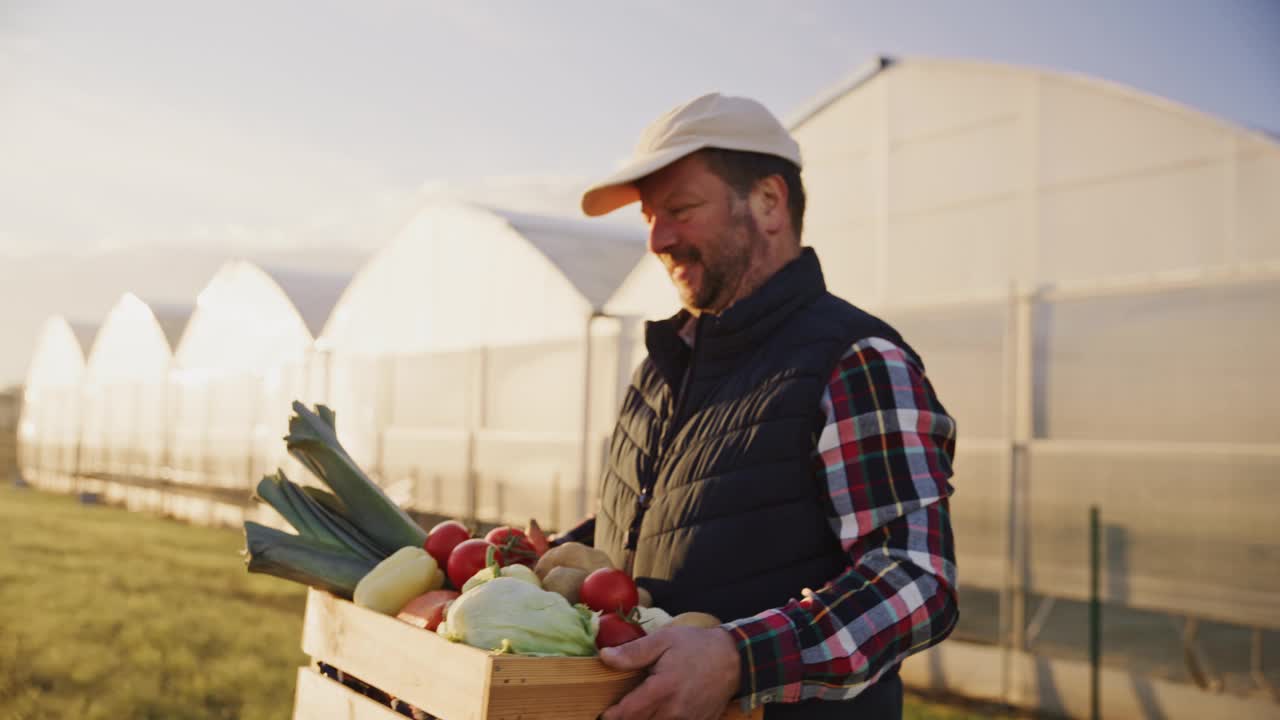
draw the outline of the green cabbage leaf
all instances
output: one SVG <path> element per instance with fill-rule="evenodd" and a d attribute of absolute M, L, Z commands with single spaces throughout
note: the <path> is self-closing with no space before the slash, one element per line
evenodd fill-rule
<path fill-rule="evenodd" d="M 439 633 L 450 640 L 486 650 L 538 656 L 592 656 L 596 654 L 595 639 L 598 628 L 598 614 L 581 605 L 571 606 L 564 597 L 556 593 L 542 590 L 530 583 L 513 577 L 498 577 L 477 586 L 458 597 L 449 608 L 446 621 L 438 629 Z"/>

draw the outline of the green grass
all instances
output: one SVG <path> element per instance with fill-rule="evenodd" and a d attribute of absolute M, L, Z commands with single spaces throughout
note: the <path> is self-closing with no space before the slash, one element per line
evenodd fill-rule
<path fill-rule="evenodd" d="M 305 594 L 303 587 L 270 577 L 247 574 L 238 555 L 243 543 L 240 531 L 196 527 L 109 507 L 80 505 L 74 498 L 0 485 L 0 720 L 31 720 L 37 718 L 120 718 L 165 720 L 290 717 L 296 668 L 307 661 L 299 648 Z M 1005 716 L 984 709 L 960 710 L 908 698 L 906 720 L 970 720 Z"/>
<path fill-rule="evenodd" d="M 177 720 L 188 718 L 289 718 L 296 668 L 307 660 L 299 648 L 305 589 L 273 578 L 247 574 L 238 553 L 243 541 L 237 531 L 194 527 L 113 508 L 82 506 L 72 498 L 17 489 L 0 485 L 0 718 L 125 718 Z"/>

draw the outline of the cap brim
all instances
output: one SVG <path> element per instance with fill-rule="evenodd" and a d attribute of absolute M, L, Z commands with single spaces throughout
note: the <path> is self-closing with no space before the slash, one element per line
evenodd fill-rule
<path fill-rule="evenodd" d="M 640 199 L 639 192 L 635 185 L 637 181 L 655 172 L 689 154 L 702 148 L 701 143 L 664 149 L 660 152 L 638 158 L 634 158 L 623 167 L 605 179 L 589 188 L 583 194 L 581 204 L 583 212 L 588 216 L 598 216 L 606 214 Z"/>

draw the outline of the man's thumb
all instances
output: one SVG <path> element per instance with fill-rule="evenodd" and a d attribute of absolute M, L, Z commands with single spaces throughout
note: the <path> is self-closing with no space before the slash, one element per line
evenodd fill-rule
<path fill-rule="evenodd" d="M 639 670 L 648 667 L 657 661 L 669 646 L 661 635 L 649 635 L 618 646 L 602 649 L 599 654 L 602 662 L 607 666 L 613 669 L 625 671 Z"/>

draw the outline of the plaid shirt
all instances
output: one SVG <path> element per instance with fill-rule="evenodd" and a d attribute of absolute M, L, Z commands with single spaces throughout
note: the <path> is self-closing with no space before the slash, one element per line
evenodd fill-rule
<path fill-rule="evenodd" d="M 804 589 L 800 600 L 722 625 L 734 638 L 740 653 L 742 705 L 746 711 L 768 702 L 795 702 L 812 698 L 844 700 L 853 698 L 907 656 L 940 642 L 958 621 L 955 557 L 948 508 L 956 430 L 920 367 L 897 345 L 877 337 L 856 342 L 839 361 L 820 403 L 826 420 L 813 455 L 813 468 L 828 490 L 826 501 L 830 524 L 849 556 L 849 567 L 820 589 Z M 595 529 L 592 518 L 557 539 L 590 542 Z"/>
<path fill-rule="evenodd" d="M 795 702 L 807 699 L 844 700 L 855 696 L 906 657 L 939 642 L 949 634 L 957 619 L 955 558 L 948 508 L 956 430 L 954 420 L 946 414 L 921 368 L 899 346 L 877 337 L 856 342 L 838 363 L 820 405 L 827 419 L 814 453 L 814 471 L 826 483 L 829 520 L 849 558 L 850 566 L 820 589 L 805 589 L 798 601 L 723 625 L 734 636 L 742 659 L 741 689 L 746 710 L 767 702 Z"/>

